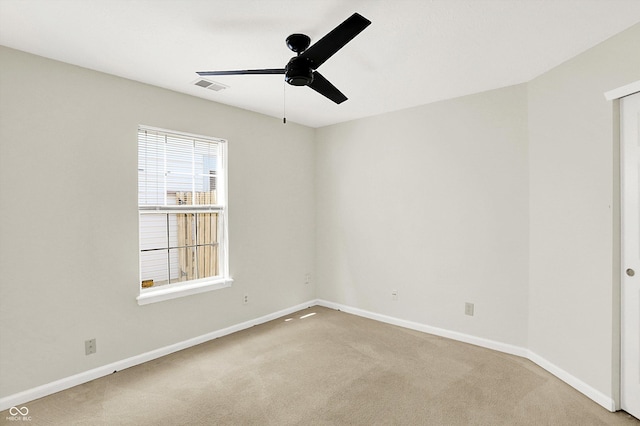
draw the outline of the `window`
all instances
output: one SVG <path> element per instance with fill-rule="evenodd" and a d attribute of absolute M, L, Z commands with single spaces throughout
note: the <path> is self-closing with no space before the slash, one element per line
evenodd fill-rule
<path fill-rule="evenodd" d="M 141 291 L 137 302 L 144 304 L 229 286 L 228 267 L 226 169 L 226 141 L 207 137 L 179 133 L 141 126 L 138 130 L 138 194 L 140 242 L 140 281 Z"/>

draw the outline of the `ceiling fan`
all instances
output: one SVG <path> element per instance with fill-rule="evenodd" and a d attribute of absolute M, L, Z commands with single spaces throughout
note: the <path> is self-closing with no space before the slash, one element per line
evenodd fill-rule
<path fill-rule="evenodd" d="M 221 71 L 200 71 L 196 73 L 201 76 L 224 75 L 271 74 L 284 74 L 286 83 L 296 86 L 307 86 L 338 104 L 346 101 L 347 97 L 319 73 L 316 69 L 367 27 L 372 22 L 359 14 L 355 13 L 310 47 L 310 38 L 303 34 L 293 34 L 286 38 L 286 45 L 298 55 L 290 59 L 285 68 Z"/>

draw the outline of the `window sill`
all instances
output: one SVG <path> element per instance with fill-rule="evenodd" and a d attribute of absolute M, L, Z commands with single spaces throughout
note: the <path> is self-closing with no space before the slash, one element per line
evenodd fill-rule
<path fill-rule="evenodd" d="M 201 293 L 215 290 L 230 287 L 233 280 L 232 278 L 220 278 L 215 280 L 200 280 L 182 284 L 176 284 L 155 288 L 143 289 L 137 299 L 138 305 L 144 305 L 173 299 Z"/>

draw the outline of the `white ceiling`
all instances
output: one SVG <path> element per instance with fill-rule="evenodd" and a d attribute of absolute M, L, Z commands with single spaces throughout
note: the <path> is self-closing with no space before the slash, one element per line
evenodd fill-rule
<path fill-rule="evenodd" d="M 525 82 L 640 21 L 640 0 L 117 0 L 0 0 L 0 44 L 46 57 L 281 118 L 286 105 L 286 120 L 317 127 Z M 221 70 L 263 68 L 283 68 L 293 54 L 283 42 L 290 33 L 303 32 L 315 42 L 354 12 L 358 12 L 372 21 L 371 25 L 318 69 L 350 99 L 338 106 L 309 88 L 286 86 L 281 75 L 222 76 L 209 78 L 230 87 L 218 93 L 194 85 L 197 70 Z"/>

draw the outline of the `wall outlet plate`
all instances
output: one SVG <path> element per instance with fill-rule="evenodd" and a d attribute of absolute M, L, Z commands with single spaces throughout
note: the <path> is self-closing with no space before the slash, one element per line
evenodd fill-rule
<path fill-rule="evenodd" d="M 243 299 L 243 304 L 245 305 L 249 303 L 249 298 L 248 294 L 244 294 Z"/>
<path fill-rule="evenodd" d="M 474 316 L 474 304 L 472 303 L 466 302 L 465 305 L 465 315 L 472 316 Z"/>
<path fill-rule="evenodd" d="M 96 339 L 94 338 L 95 339 L 86 340 L 85 343 L 85 355 L 88 355 L 96 353 Z"/>
<path fill-rule="evenodd" d="M 391 294 L 392 298 L 393 301 L 397 301 L 398 299 L 398 290 L 392 290 Z"/>

